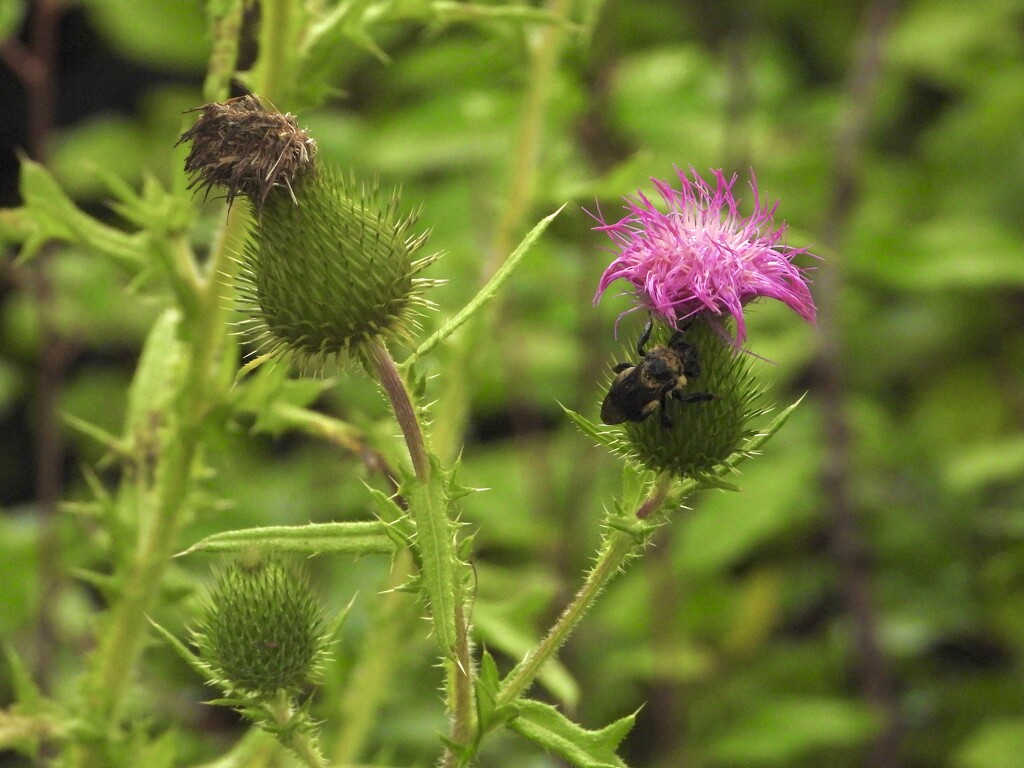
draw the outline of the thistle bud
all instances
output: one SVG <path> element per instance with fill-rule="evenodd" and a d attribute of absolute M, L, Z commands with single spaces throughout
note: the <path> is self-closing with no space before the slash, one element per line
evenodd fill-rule
<path fill-rule="evenodd" d="M 642 420 L 624 420 L 620 444 L 621 452 L 656 472 L 667 472 L 682 477 L 711 477 L 716 467 L 744 444 L 755 433 L 752 420 L 763 411 L 759 407 L 762 391 L 751 372 L 752 358 L 736 350 L 734 343 L 705 319 L 697 318 L 681 333 L 660 324 L 655 325 L 646 346 L 648 353 L 656 349 L 687 350 L 685 383 L 659 399 L 648 401 L 649 411 Z M 645 365 L 644 360 L 635 360 L 639 366 Z"/>
<path fill-rule="evenodd" d="M 400 215 L 397 193 L 386 198 L 374 187 L 360 189 L 355 182 L 324 169 L 295 188 L 297 204 L 282 194 L 270 194 L 242 257 L 240 293 L 253 335 L 262 352 L 290 357 L 302 364 L 317 367 L 330 355 L 343 354 L 369 339 L 407 336 L 418 309 L 430 305 L 420 294 L 434 282 L 415 276 L 437 257 L 412 258 L 427 240 L 427 233 L 412 234 L 417 214 Z"/>
<path fill-rule="evenodd" d="M 243 323 L 261 352 L 291 359 L 304 367 L 321 368 L 329 356 L 347 353 L 354 347 L 375 338 L 408 337 L 419 308 L 430 305 L 421 295 L 434 282 L 416 276 L 439 255 L 416 259 L 414 255 L 426 242 L 428 233 L 413 233 L 417 213 L 401 215 L 398 194 L 382 195 L 375 185 L 365 186 L 332 171 L 315 167 L 315 143 L 290 115 L 264 108 L 255 95 L 221 104 L 204 105 L 199 122 L 180 139 L 193 142 L 185 167 L 195 178 L 191 185 L 199 188 L 224 187 L 229 202 L 239 195 L 248 198 L 256 214 L 254 229 L 240 259 L 239 294 L 248 319 Z"/>
<path fill-rule="evenodd" d="M 318 677 L 327 649 L 328 639 L 325 633 L 325 619 L 305 574 L 275 560 L 262 560 L 256 563 L 236 561 L 222 571 L 204 606 L 204 615 L 193 635 L 203 661 L 208 666 L 217 682 L 228 691 L 250 696 L 270 698 L 280 691 L 295 695 Z"/>

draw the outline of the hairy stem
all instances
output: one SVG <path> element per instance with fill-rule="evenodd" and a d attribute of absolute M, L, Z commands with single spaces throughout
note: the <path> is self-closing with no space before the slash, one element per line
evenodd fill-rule
<path fill-rule="evenodd" d="M 532 683 L 545 663 L 555 655 L 589 611 L 600 594 L 638 547 L 635 537 L 622 531 L 614 530 L 607 536 L 595 563 L 589 572 L 583 585 L 544 638 L 509 674 L 502 683 L 497 699 L 497 706 L 510 704 L 523 694 Z"/>
<path fill-rule="evenodd" d="M 458 560 L 455 526 L 449 516 L 447 496 L 434 490 L 441 478 L 432 478 L 431 464 L 416 411 L 397 366 L 385 347 L 375 340 L 368 345 L 369 360 L 388 398 L 406 441 L 419 489 L 415 489 L 409 494 L 410 510 L 417 527 L 416 542 L 434 622 L 447 670 L 447 698 L 451 721 L 451 740 L 458 744 L 469 743 L 473 726 L 472 660 L 462 578 L 463 566 Z M 443 765 L 456 765 L 456 756 L 447 749 Z"/>
<path fill-rule="evenodd" d="M 230 215 L 224 232 L 215 245 L 191 325 L 192 341 L 186 372 L 169 422 L 174 432 L 165 436 L 157 472 L 158 482 L 152 509 L 139 508 L 140 534 L 135 551 L 120 580 L 123 590 L 107 619 L 96 653 L 88 686 L 89 700 L 88 722 L 98 734 L 112 736 L 119 726 L 123 701 L 141 651 L 147 625 L 146 616 L 157 601 L 166 565 L 177 550 L 177 536 L 184 514 L 217 356 L 226 333 L 225 310 L 221 299 L 224 280 L 232 281 L 236 268 L 228 243 L 244 225 L 245 217 L 237 212 Z M 107 765 L 102 741 L 85 743 L 72 764 L 81 767 Z"/>
<path fill-rule="evenodd" d="M 456 744 L 468 744 L 471 740 L 474 726 L 473 675 L 469 627 L 465 614 L 465 601 L 460 597 L 455 604 L 456 634 L 456 657 L 454 663 L 449 664 L 449 708 L 452 714 L 450 739 Z M 445 753 L 443 760 L 444 768 L 454 768 L 458 763 L 457 755 L 449 748 Z"/>
<path fill-rule="evenodd" d="M 291 728 L 281 740 L 282 744 L 290 750 L 310 768 L 326 768 L 327 764 L 320 752 L 315 742 L 308 733 L 300 728 Z M 296 716 L 296 712 L 292 702 L 284 691 L 281 691 L 275 700 L 265 705 L 274 719 L 275 725 L 288 726 Z"/>
<path fill-rule="evenodd" d="M 556 654 L 592 607 L 601 593 L 642 545 L 642 540 L 635 534 L 619 530 L 611 530 L 606 537 L 594 565 L 588 573 L 583 585 L 541 642 L 512 670 L 502 683 L 497 699 L 497 706 L 510 704 L 523 694 L 532 683 L 546 662 Z M 669 475 L 661 475 L 649 496 L 640 506 L 635 514 L 638 519 L 646 519 L 666 500 L 670 481 Z"/>
<path fill-rule="evenodd" d="M 378 340 L 369 344 L 369 357 L 379 381 L 392 406 L 393 411 L 404 436 L 416 477 L 422 483 L 428 482 L 430 477 L 430 464 L 422 432 L 414 406 L 396 365 L 386 348 Z"/>

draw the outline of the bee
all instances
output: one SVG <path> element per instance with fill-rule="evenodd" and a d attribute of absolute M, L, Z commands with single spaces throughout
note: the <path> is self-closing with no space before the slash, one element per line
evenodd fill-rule
<path fill-rule="evenodd" d="M 700 368 L 696 346 L 683 341 L 683 332 L 677 331 L 666 345 L 657 345 L 645 352 L 645 347 L 651 336 L 654 321 L 649 321 L 637 344 L 638 363 L 621 362 L 612 369 L 617 374 L 601 406 L 601 420 L 609 425 L 627 422 L 643 422 L 661 405 L 660 416 L 662 427 L 667 428 L 672 426 L 666 407 L 669 396 L 687 403 L 700 402 L 715 399 L 714 395 L 707 393 L 682 393 L 689 380 L 700 376 Z"/>

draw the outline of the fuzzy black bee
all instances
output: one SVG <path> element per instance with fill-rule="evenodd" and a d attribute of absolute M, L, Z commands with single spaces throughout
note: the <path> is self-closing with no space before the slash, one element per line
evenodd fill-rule
<path fill-rule="evenodd" d="M 606 424 L 618 424 L 626 421 L 641 422 L 648 418 L 660 404 L 661 425 L 666 428 L 672 427 L 666 408 L 667 397 L 671 396 L 685 403 L 700 402 L 715 399 L 714 395 L 707 393 L 681 393 L 689 380 L 700 376 L 697 348 L 683 340 L 683 332 L 676 331 L 667 345 L 658 345 L 645 352 L 645 347 L 650 338 L 654 323 L 649 321 L 638 342 L 637 350 L 640 360 L 636 363 L 621 362 L 612 369 L 617 374 L 602 404 L 601 419 Z"/>

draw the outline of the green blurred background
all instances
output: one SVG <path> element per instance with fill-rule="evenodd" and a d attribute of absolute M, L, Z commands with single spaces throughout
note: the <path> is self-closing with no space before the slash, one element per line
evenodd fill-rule
<path fill-rule="evenodd" d="M 739 493 L 705 492 L 666 528 L 643 560 L 617 581 L 561 657 L 564 665 L 545 692 L 592 728 L 644 707 L 621 753 L 635 766 L 878 766 L 992 768 L 1024 767 L 1024 6 L 1018 1 L 880 3 L 610 1 L 591 7 L 592 35 L 567 34 L 553 75 L 531 81 L 530 42 L 546 27 L 498 22 L 433 26 L 397 22 L 374 31 L 389 63 L 353 45 L 330 61 L 337 92 L 316 108 L 284 103 L 319 142 L 322 160 L 401 187 L 446 255 L 429 274 L 449 281 L 431 294 L 440 309 L 424 321 L 431 328 L 460 307 L 536 220 L 570 202 L 510 282 L 488 338 L 476 341 L 469 378 L 455 386 L 444 379 L 445 350 L 431 364 L 427 399 L 438 399 L 437 428 L 451 446 L 464 441 L 462 480 L 489 490 L 466 499 L 463 517 L 476 535 L 478 599 L 473 618 L 484 636 L 505 639 L 497 654 L 506 668 L 571 595 L 599 540 L 602 511 L 620 488 L 619 465 L 568 424 L 559 403 L 595 419 L 610 368 L 643 320 L 633 315 L 612 331 L 628 301 L 611 293 L 595 309 L 592 296 L 609 255 L 584 208 L 615 216 L 623 196 L 686 167 L 733 171 L 749 212 L 748 169 L 789 226 L 788 243 L 811 250 L 821 325 L 814 330 L 771 302 L 750 309 L 750 343 L 775 403 L 809 397 L 761 457 L 743 466 Z M 146 175 L 179 180 L 182 156 L 171 148 L 198 103 L 209 48 L 205 9 L 198 0 L 85 0 L 67 5 L 60 23 L 56 129 L 46 162 L 83 209 L 111 219 L 97 165 L 139 186 Z M 46 686 L 59 694 L 79 670 L 100 596 L 69 573 L 103 565 L 75 517 L 41 515 L 37 472 L 40 366 L 55 350 L 42 347 L 38 308 L 11 251 L 5 257 L 0 315 L 0 635 L 27 655 L 48 658 Z M 252 422 L 238 420 L 211 441 L 207 507 L 181 544 L 231 527 L 368 518 L 367 470 L 357 459 L 310 439 L 251 433 Z M 166 300 L 159 284 L 130 290 L 126 276 L 92 254 L 66 248 L 52 255 L 53 321 L 59 337 L 59 410 L 118 433 L 139 343 Z M 443 723 L 426 623 L 419 622 L 371 750 L 384 765 L 427 765 Z M 209 694 L 172 652 L 154 646 L 140 675 L 148 708 L 190 735 L 188 757 L 210 760 L 241 728 L 230 716 L 198 705 Z M 359 595 L 324 696 L 330 702 L 388 570 L 385 561 L 318 558 L 311 564 L 326 601 L 337 608 Z M 18 205 L 14 148 L 27 146 L 24 91 L 7 69 L 0 71 L 0 205 Z M 385 408 L 363 374 L 347 370 L 317 404 L 389 439 Z M 544 98 L 533 198 L 521 217 L 502 223 L 514 183 L 524 105 L 535 92 Z M 80 501 L 103 449 L 64 425 L 60 497 Z M 199 556 L 175 571 L 162 623 L 178 631 L 189 619 L 182 596 L 215 559 Z M 554 760 L 507 736 L 486 751 L 486 766 L 549 766 Z M 469 409 L 466 434 L 444 435 L 444 415 L 459 402 Z M 3 0 L 0 32 L 18 35 L 23 4 Z M 211 201 L 196 239 L 211 237 L 224 211 Z M 0 704 L 11 698 L 5 672 L 0 674 Z M 39 635 L 41 601 L 52 626 Z"/>

